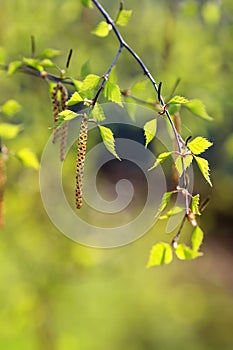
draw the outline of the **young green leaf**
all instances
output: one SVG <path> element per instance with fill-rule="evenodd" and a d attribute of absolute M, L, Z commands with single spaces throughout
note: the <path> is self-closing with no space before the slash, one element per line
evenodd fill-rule
<path fill-rule="evenodd" d="M 14 74 L 16 72 L 22 67 L 23 63 L 22 61 L 14 61 L 10 63 L 7 70 L 7 75 L 10 76 Z"/>
<path fill-rule="evenodd" d="M 44 69 L 39 60 L 38 59 L 28 58 L 23 58 L 23 63 L 27 64 L 26 65 L 31 67 L 40 72 L 44 71 Z"/>
<path fill-rule="evenodd" d="M 93 5 L 91 0 L 81 0 L 81 2 L 84 6 L 89 8 L 93 8 Z"/>
<path fill-rule="evenodd" d="M 132 10 L 124 10 L 124 9 L 120 11 L 116 21 L 116 24 L 120 26 L 124 26 L 128 24 L 129 21 L 132 14 Z"/>
<path fill-rule="evenodd" d="M 198 194 L 192 197 L 191 206 L 192 213 L 196 215 L 201 215 L 201 214 L 199 210 L 199 205 L 200 195 Z"/>
<path fill-rule="evenodd" d="M 157 128 L 157 119 L 153 119 L 149 121 L 144 125 L 144 135 L 145 133 L 146 142 L 145 147 L 149 146 L 148 145 L 152 140 L 155 136 Z"/>
<path fill-rule="evenodd" d="M 116 66 L 114 66 L 111 71 L 108 77 L 108 81 L 114 84 L 116 84 L 118 80 L 116 70 Z"/>
<path fill-rule="evenodd" d="M 31 150 L 32 149 L 26 148 L 22 148 L 24 149 L 19 150 L 15 155 L 22 163 L 24 166 L 31 167 L 37 170 L 39 168 L 39 164 L 38 160 L 36 156 Z"/>
<path fill-rule="evenodd" d="M 98 85 L 101 78 L 98 76 L 94 74 L 91 74 L 87 75 L 83 82 L 81 90 L 84 91 L 95 89 Z"/>
<path fill-rule="evenodd" d="M 100 37 L 106 37 L 109 33 L 109 32 L 111 29 L 111 25 L 110 25 L 106 22 L 105 21 L 101 21 L 97 26 L 92 32 L 92 34 L 93 34 Z"/>
<path fill-rule="evenodd" d="M 196 137 L 195 139 L 189 142 L 188 143 L 187 145 L 191 152 L 196 155 L 200 154 L 213 145 L 213 143 L 209 141 L 205 138 L 201 137 Z"/>
<path fill-rule="evenodd" d="M 146 266 L 148 268 L 161 265 L 168 264 L 172 261 L 173 257 L 173 254 L 171 244 L 161 242 L 156 244 L 152 247 L 150 254 L 149 259 Z"/>
<path fill-rule="evenodd" d="M 46 58 L 42 60 L 41 59 L 40 64 L 45 68 L 54 68 L 56 67 L 55 63 L 50 59 Z"/>
<path fill-rule="evenodd" d="M 203 253 L 199 252 L 196 251 L 183 244 L 179 244 L 175 250 L 176 256 L 181 260 L 189 260 L 194 259 L 203 255 Z"/>
<path fill-rule="evenodd" d="M 162 200 L 160 206 L 156 215 L 157 218 L 160 214 L 167 206 L 173 193 L 172 191 L 170 192 L 165 192 L 162 198 Z"/>
<path fill-rule="evenodd" d="M 192 244 L 192 248 L 194 251 L 198 251 L 203 241 L 204 234 L 203 233 L 203 232 L 199 226 L 196 226 L 193 231 L 191 239 Z"/>
<path fill-rule="evenodd" d="M 171 209 L 165 214 L 161 216 L 160 217 L 161 220 L 166 219 L 167 219 L 172 216 L 177 214 L 185 210 L 185 208 L 177 206 L 175 206 Z"/>
<path fill-rule="evenodd" d="M 207 160 L 203 158 L 195 156 L 195 159 L 200 170 L 202 174 L 212 188 L 212 181 L 211 183 L 209 172 L 210 172 L 209 168 L 209 164 Z"/>
<path fill-rule="evenodd" d="M 49 48 L 45 49 L 40 55 L 41 58 L 51 59 L 59 55 L 60 55 L 60 51 L 58 50 L 53 49 Z"/>
<path fill-rule="evenodd" d="M 192 113 L 202 118 L 210 121 L 214 119 L 213 118 L 209 116 L 202 101 L 197 99 L 194 99 L 185 104 L 185 107 L 189 109 Z"/>
<path fill-rule="evenodd" d="M 60 125 L 59 122 L 60 118 L 62 122 L 63 121 L 67 121 L 72 120 L 78 116 L 80 115 L 68 109 L 61 111 L 59 114 L 60 117 L 57 123 L 56 122 L 56 126 Z"/>
<path fill-rule="evenodd" d="M 172 104 L 177 104 L 181 105 L 186 104 L 190 101 L 189 100 L 181 96 L 175 96 L 173 97 L 169 100 L 167 104 L 169 105 Z"/>
<path fill-rule="evenodd" d="M 67 102 L 67 106 L 71 106 L 83 101 L 83 99 L 79 94 L 77 91 L 75 92 L 74 92 L 70 99 Z"/>
<path fill-rule="evenodd" d="M 99 125 L 100 133 L 104 144 L 108 151 L 114 155 L 117 159 L 121 160 L 117 153 L 116 154 L 115 145 L 115 141 L 113 133 L 111 129 L 106 127 L 102 126 Z"/>
<path fill-rule="evenodd" d="M 92 110 L 92 115 L 95 120 L 99 122 L 105 120 L 105 117 L 103 109 L 101 105 L 97 102 Z"/>
<path fill-rule="evenodd" d="M 181 177 L 183 173 L 183 170 L 185 170 L 189 167 L 192 162 L 193 158 L 193 156 L 191 155 L 184 155 L 180 156 L 180 155 L 176 158 L 175 162 L 175 165 L 179 175 L 179 177 Z M 182 162 L 182 158 L 183 160 L 183 165 Z M 184 169 L 183 168 L 184 166 Z"/>
<path fill-rule="evenodd" d="M 152 167 L 148 169 L 149 171 L 155 168 L 156 167 L 170 156 L 173 152 L 163 152 L 165 153 L 161 153 L 157 158 L 156 161 Z"/>
<path fill-rule="evenodd" d="M 109 82 L 111 81 L 106 81 L 104 88 L 104 96 L 109 100 L 113 102 L 117 103 L 122 106 L 121 95 L 120 87 L 116 84 Z"/>
<path fill-rule="evenodd" d="M 15 138 L 22 129 L 22 125 L 16 124 L 18 125 L 14 124 L 4 123 L 0 123 L 0 138 L 4 139 L 2 140 L 7 140 Z"/>
<path fill-rule="evenodd" d="M 16 113 L 20 112 L 22 108 L 21 105 L 15 100 L 11 99 L 7 101 L 0 107 L 1 112 L 10 117 L 14 116 Z"/>

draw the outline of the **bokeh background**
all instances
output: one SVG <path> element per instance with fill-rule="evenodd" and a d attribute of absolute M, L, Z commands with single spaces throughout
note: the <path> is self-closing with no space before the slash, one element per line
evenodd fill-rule
<path fill-rule="evenodd" d="M 233 4 L 231 0 L 204 1 L 150 0 L 139 1 L 125 0 L 125 8 L 133 10 L 133 16 L 128 26 L 120 30 L 126 39 L 144 60 L 158 81 L 163 81 L 163 94 L 168 96 L 177 78 L 182 78 L 176 92 L 187 97 L 202 99 L 214 121 L 208 122 L 197 118 L 187 112 L 182 113 L 183 133 L 206 136 L 214 142 L 214 147 L 207 154 L 212 170 L 213 190 L 197 173 L 195 183 L 204 198 L 210 195 L 211 201 L 200 224 L 207 235 L 203 246 L 204 257 L 190 262 L 175 261 L 169 266 L 149 269 L 145 268 L 151 246 L 160 240 L 170 240 L 165 234 L 163 224 L 159 223 L 141 239 L 127 246 L 111 250 L 91 249 L 74 243 L 59 232 L 50 221 L 43 207 L 39 191 L 38 173 L 32 169 L 25 169 L 14 158 L 7 162 L 7 187 L 5 195 L 6 223 L 0 234 L 0 348 L 10 350 L 29 350 L 33 349 L 58 350 L 126 349 L 131 350 L 153 349 L 230 350 L 233 346 L 233 312 L 232 235 L 233 139 L 232 128 L 233 98 L 232 94 L 233 52 L 233 24 L 232 20 Z M 93 73 L 102 74 L 106 71 L 118 46 L 113 34 L 107 38 L 98 38 L 89 33 L 102 18 L 96 10 L 83 9 L 79 0 L 28 1 L 24 0 L 0 1 L 0 59 L 2 64 L 30 55 L 30 36 L 35 35 L 37 53 L 48 47 L 62 50 L 57 62 L 59 67 L 64 68 L 69 49 L 73 47 L 74 53 L 69 70 L 71 76 L 78 76 L 82 64 L 89 58 Z M 24 132 L 16 139 L 8 142 L 7 147 L 13 151 L 21 147 L 29 147 L 40 157 L 46 142 L 51 133 L 52 116 L 48 89 L 45 82 L 37 78 L 21 74 L 9 77 L 1 70 L 0 99 L 1 104 L 9 98 L 17 99 L 24 109 L 15 117 L 14 122 L 24 122 Z M 118 65 L 119 83 L 125 90 L 142 77 L 140 70 L 127 53 L 123 53 Z M 103 0 L 102 2 L 114 18 L 120 2 Z"/>

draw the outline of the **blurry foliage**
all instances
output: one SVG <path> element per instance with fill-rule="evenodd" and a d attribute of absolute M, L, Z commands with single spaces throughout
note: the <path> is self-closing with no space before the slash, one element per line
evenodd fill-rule
<path fill-rule="evenodd" d="M 179 349 L 185 346 L 188 350 L 233 349 L 232 321 L 232 254 L 229 243 L 226 248 L 221 242 L 230 242 L 232 230 L 232 195 L 233 177 L 232 147 L 233 143 L 232 124 L 233 101 L 232 94 L 233 48 L 231 44 L 233 31 L 232 17 L 233 5 L 232 0 L 212 1 L 171 1 L 158 2 L 151 0 L 140 1 L 126 0 L 126 6 L 133 9 L 130 25 L 121 30 L 127 39 L 136 48 L 158 80 L 164 82 L 164 95 L 168 96 L 178 76 L 182 79 L 176 93 L 192 99 L 200 95 L 214 121 L 210 123 L 195 118 L 187 111 L 182 115 L 183 133 L 196 135 L 200 133 L 215 143 L 215 151 L 208 151 L 208 158 L 213 169 L 212 176 L 214 188 L 203 226 L 209 234 L 203 247 L 205 258 L 184 265 L 178 262 L 172 266 L 148 271 L 145 267 L 148 252 L 154 242 L 161 239 L 160 228 L 164 228 L 162 221 L 144 237 L 134 244 L 114 250 L 104 251 L 82 247 L 68 240 L 52 225 L 42 205 L 39 192 L 38 175 L 31 169 L 23 168 L 19 162 L 12 161 L 7 163 L 6 216 L 6 226 L 1 230 L 0 249 L 0 348 L 9 350 L 42 349 L 71 350 L 113 349 L 126 348 L 130 350 L 155 349 Z M 30 36 L 34 35 L 36 39 L 36 51 L 40 52 L 48 46 L 62 51 L 56 62 L 63 69 L 70 47 L 75 51 L 68 73 L 73 76 L 78 76 L 81 67 L 89 58 L 93 73 L 102 76 L 115 53 L 115 41 L 95 37 L 89 32 L 100 22 L 100 15 L 95 11 L 82 8 L 81 1 L 73 0 L 28 1 L 24 0 L 1 1 L 0 23 L 0 65 L 30 55 Z M 24 123 L 24 131 L 17 139 L 9 140 L 8 147 L 17 150 L 30 147 L 40 156 L 51 131 L 47 128 L 52 126 L 51 108 L 46 83 L 34 77 L 19 74 L 10 78 L 1 70 L 0 102 L 1 106 L 10 98 L 18 102 L 22 107 L 14 118 L 14 124 Z M 128 89 L 142 74 L 134 63 L 129 64 L 129 58 L 125 52 L 121 58 L 118 74 L 121 86 Z M 118 3 L 102 0 L 103 4 L 111 11 L 117 11 Z M 207 195 L 209 190 L 200 178 L 199 189 Z M 149 86 L 145 94 L 153 93 Z"/>

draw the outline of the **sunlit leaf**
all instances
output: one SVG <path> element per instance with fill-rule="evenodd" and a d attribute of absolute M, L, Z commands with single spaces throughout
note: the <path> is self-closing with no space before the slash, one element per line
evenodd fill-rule
<path fill-rule="evenodd" d="M 11 117 L 17 113 L 21 111 L 22 107 L 21 106 L 16 100 L 12 99 L 11 99 L 7 101 L 1 106 L 1 112 L 10 117 Z"/>
<path fill-rule="evenodd" d="M 171 244 L 161 242 L 156 244 L 152 247 L 150 254 L 149 259 L 146 266 L 148 268 L 161 265 L 168 264 L 172 261 L 173 257 L 173 254 Z"/>
<path fill-rule="evenodd" d="M 189 109 L 191 112 L 200 117 L 207 120 L 213 120 L 213 118 L 209 116 L 202 101 L 197 99 L 194 99 L 185 104 L 185 107 Z"/>
<path fill-rule="evenodd" d="M 121 93 L 120 88 L 117 84 L 111 83 L 110 81 L 106 81 L 104 88 L 104 95 L 107 99 L 111 101 L 119 104 L 122 105 L 121 97 Z"/>
<path fill-rule="evenodd" d="M 62 119 L 62 120 L 67 121 L 72 120 L 78 116 L 80 115 L 68 109 L 65 110 L 60 112 L 59 115 Z"/>
<path fill-rule="evenodd" d="M 72 81 L 76 90 L 79 91 L 81 91 L 82 90 L 83 82 L 75 79 L 72 79 Z"/>
<path fill-rule="evenodd" d="M 145 147 L 149 146 L 148 145 L 152 140 L 155 136 L 157 128 L 157 119 L 153 119 L 149 121 L 144 125 L 144 135 L 145 133 L 146 142 Z"/>
<path fill-rule="evenodd" d="M 51 60 L 47 58 L 46 58 L 42 60 L 41 59 L 40 64 L 45 68 L 52 68 L 56 67 L 55 63 Z"/>
<path fill-rule="evenodd" d="M 91 74 L 87 75 L 83 82 L 81 90 L 84 91 L 95 89 L 98 85 L 101 78 L 98 76 L 94 74 Z"/>
<path fill-rule="evenodd" d="M 106 37 L 109 33 L 110 29 L 111 31 L 111 26 L 106 22 L 105 21 L 101 21 L 97 26 L 92 32 L 92 34 L 93 34 L 100 37 Z"/>
<path fill-rule="evenodd" d="M 194 251 L 198 251 L 203 241 L 204 234 L 200 227 L 198 226 L 196 226 L 193 231 L 191 239 L 192 244 L 192 248 Z"/>
<path fill-rule="evenodd" d="M 83 101 L 83 99 L 79 94 L 77 91 L 73 93 L 71 97 L 67 102 L 67 106 L 71 106 Z"/>
<path fill-rule="evenodd" d="M 195 156 L 195 159 L 200 170 L 202 174 L 212 188 L 212 181 L 211 183 L 209 172 L 210 174 L 209 165 L 209 164 L 207 160 L 203 158 Z"/>
<path fill-rule="evenodd" d="M 178 105 L 186 104 L 190 101 L 189 100 L 181 96 L 175 96 L 171 98 L 167 103 L 168 105 L 171 104 L 180 104 Z"/>
<path fill-rule="evenodd" d="M 178 244 L 177 249 L 176 247 L 175 252 L 178 258 L 182 260 L 189 260 L 194 259 L 203 255 L 203 253 L 199 252 L 196 251 L 183 244 Z"/>
<path fill-rule="evenodd" d="M 23 63 L 26 64 L 26 65 L 31 67 L 40 72 L 42 72 L 44 69 L 39 60 L 32 58 L 23 58 Z"/>
<path fill-rule="evenodd" d="M 167 206 L 170 200 L 173 193 L 172 191 L 170 192 L 165 192 L 162 198 L 162 200 L 160 206 L 156 215 L 156 217 L 160 215 L 160 214 Z"/>
<path fill-rule="evenodd" d="M 22 125 L 16 124 L 18 125 L 6 123 L 0 123 L 0 138 L 4 139 L 5 140 L 11 139 L 15 138 L 22 129 Z"/>
<path fill-rule="evenodd" d="M 205 138 L 201 137 L 196 137 L 195 139 L 189 142 L 188 143 L 187 145 L 191 152 L 196 155 L 200 154 L 213 145 L 213 143 L 209 141 Z"/>
<path fill-rule="evenodd" d="M 39 164 L 38 160 L 36 156 L 32 150 L 28 148 L 23 148 L 16 153 L 16 157 L 21 161 L 24 166 L 31 167 L 35 169 L 37 169 L 39 168 Z"/>
<path fill-rule="evenodd" d="M 85 6 L 89 8 L 93 8 L 93 5 L 91 0 L 81 0 L 81 3 Z"/>
<path fill-rule="evenodd" d="M 161 220 L 166 219 L 172 216 L 180 213 L 185 210 L 185 208 L 177 206 L 174 206 L 174 207 L 170 209 L 167 213 L 161 216 L 160 217 Z"/>
<path fill-rule="evenodd" d="M 191 165 L 193 158 L 193 156 L 191 155 L 180 155 L 176 158 L 175 163 L 175 165 L 178 172 L 180 178 L 182 175 L 184 170 L 185 170 Z M 183 159 L 183 164 L 182 162 Z"/>
<path fill-rule="evenodd" d="M 152 167 L 148 169 L 150 170 L 154 169 L 156 167 L 168 158 L 173 152 L 163 152 L 165 153 L 161 153 L 157 158 L 156 161 Z"/>
<path fill-rule="evenodd" d="M 118 159 L 120 160 L 120 158 L 117 154 L 115 148 L 115 141 L 113 133 L 111 129 L 103 126 L 99 126 L 101 136 L 104 144 L 108 151 L 112 154 Z"/>
<path fill-rule="evenodd" d="M 197 215 L 201 215 L 201 214 L 199 210 L 199 205 L 200 195 L 198 194 L 192 197 L 191 205 L 191 209 L 193 213 L 193 214 Z"/>
<path fill-rule="evenodd" d="M 23 64 L 22 61 L 15 61 L 11 62 L 8 66 L 7 74 L 9 75 L 9 76 L 14 74 L 16 72 L 21 68 Z"/>
<path fill-rule="evenodd" d="M 98 103 L 97 102 L 92 110 L 92 114 L 93 118 L 99 122 L 105 120 L 105 117 L 104 112 L 102 106 Z"/>
<path fill-rule="evenodd" d="M 116 66 L 114 66 L 111 71 L 108 78 L 108 81 L 114 84 L 116 84 L 118 80 L 116 70 Z"/>
<path fill-rule="evenodd" d="M 53 49 L 49 48 L 48 48 L 44 50 L 40 55 L 41 58 L 45 58 L 50 59 L 55 57 L 59 55 L 60 55 L 60 51 L 58 50 Z"/>
<path fill-rule="evenodd" d="M 120 11 L 118 17 L 116 21 L 116 24 L 120 26 L 124 26 L 128 24 L 129 21 L 132 14 L 132 10 L 124 10 L 124 9 Z"/>

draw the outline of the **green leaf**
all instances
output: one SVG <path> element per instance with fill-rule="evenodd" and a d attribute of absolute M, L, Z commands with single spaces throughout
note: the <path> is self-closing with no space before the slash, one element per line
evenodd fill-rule
<path fill-rule="evenodd" d="M 91 0 L 81 0 L 81 2 L 84 6 L 89 8 L 93 8 L 93 5 Z"/>
<path fill-rule="evenodd" d="M 76 90 L 78 91 L 82 90 L 83 82 L 75 79 L 72 79 L 72 81 Z"/>
<path fill-rule="evenodd" d="M 56 67 L 56 66 L 53 61 L 47 58 L 46 58 L 42 60 L 41 59 L 40 64 L 45 68 L 52 68 Z"/>
<path fill-rule="evenodd" d="M 185 170 L 189 167 L 192 162 L 193 158 L 193 156 L 191 155 L 180 155 L 176 158 L 175 163 L 175 165 L 179 175 L 179 177 L 181 177 L 183 173 L 183 170 Z M 182 162 L 182 158 L 183 160 L 183 165 Z M 183 168 L 184 166 L 184 169 Z"/>
<path fill-rule="evenodd" d="M 15 138 L 22 129 L 22 125 L 18 125 L 6 123 L 1 123 L 0 126 L 0 138 L 7 140 Z"/>
<path fill-rule="evenodd" d="M 116 66 L 114 66 L 111 71 L 108 77 L 108 81 L 114 84 L 116 84 L 118 80 L 116 70 Z"/>
<path fill-rule="evenodd" d="M 132 14 L 132 10 L 121 10 L 119 13 L 118 18 L 117 16 L 116 24 L 120 26 L 124 26 L 128 24 L 129 21 Z"/>
<path fill-rule="evenodd" d="M 87 75 L 91 73 L 91 69 L 90 62 L 88 59 L 81 67 L 80 75 L 81 79 L 84 79 Z"/>
<path fill-rule="evenodd" d="M 20 104 L 15 100 L 13 99 L 11 99 L 7 101 L 1 106 L 1 112 L 10 117 L 14 116 L 16 113 L 20 112 L 22 108 Z"/>
<path fill-rule="evenodd" d="M 83 101 L 83 99 L 79 94 L 77 91 L 73 93 L 71 97 L 67 102 L 67 106 L 71 106 Z"/>
<path fill-rule="evenodd" d="M 198 251 L 203 241 L 204 234 L 200 227 L 198 226 L 196 226 L 193 231 L 191 239 L 192 245 L 193 252 L 194 251 Z"/>
<path fill-rule="evenodd" d="M 102 126 L 99 125 L 100 133 L 104 144 L 108 151 L 112 154 L 118 159 L 121 160 L 119 156 L 117 154 L 115 148 L 115 141 L 113 133 L 111 129 L 106 127 Z"/>
<path fill-rule="evenodd" d="M 90 75 L 87 75 L 83 82 L 82 86 L 81 91 L 85 91 L 95 89 L 99 83 L 99 82 L 101 78 L 99 76 L 92 74 L 88 74 Z"/>
<path fill-rule="evenodd" d="M 209 164 L 207 160 L 203 158 L 195 156 L 195 159 L 200 170 L 202 174 L 212 188 L 212 185 L 209 174 L 210 170 L 209 169 Z"/>
<path fill-rule="evenodd" d="M 169 157 L 173 152 L 163 152 L 165 153 L 161 153 L 157 158 L 156 161 L 152 167 L 148 169 L 149 171 L 155 168 L 156 167 Z"/>
<path fill-rule="evenodd" d="M 177 214 L 185 210 L 185 208 L 177 206 L 175 206 L 171 209 L 165 214 L 161 216 L 160 217 L 161 220 L 166 219 L 167 219 L 172 216 Z"/>
<path fill-rule="evenodd" d="M 210 121 L 214 119 L 213 118 L 209 116 L 202 101 L 197 99 L 194 99 L 185 104 L 185 107 L 189 109 L 192 113 L 202 118 Z"/>
<path fill-rule="evenodd" d="M 168 105 L 168 110 L 171 115 L 173 115 L 178 112 L 179 112 L 180 108 L 180 105 L 178 104 L 170 104 L 172 105 Z"/>
<path fill-rule="evenodd" d="M 107 99 L 111 101 L 119 104 L 122 105 L 121 97 L 121 93 L 120 88 L 117 84 L 111 83 L 110 81 L 106 81 L 105 85 L 104 86 L 104 95 Z"/>
<path fill-rule="evenodd" d="M 200 195 L 198 194 L 192 197 L 191 205 L 191 209 L 193 213 L 193 214 L 197 215 L 201 215 L 201 214 L 199 210 L 199 205 Z"/>
<path fill-rule="evenodd" d="M 68 109 L 65 110 L 60 112 L 59 115 L 61 117 L 61 121 L 64 121 L 62 120 L 67 121 L 72 120 L 81 114 L 77 114 L 77 113 L 72 111 Z M 56 126 L 58 126 L 60 118 L 59 117 L 58 123 L 57 121 Z"/>
<path fill-rule="evenodd" d="M 132 89 L 131 87 L 132 94 L 137 94 L 141 92 L 147 88 L 148 84 L 148 80 L 141 80 L 143 81 L 139 81 L 133 84 Z"/>
<path fill-rule="evenodd" d="M 103 109 L 99 103 L 96 103 L 92 111 L 92 114 L 93 118 L 99 122 L 105 120 L 105 117 Z"/>
<path fill-rule="evenodd" d="M 55 57 L 59 55 L 60 55 L 60 51 L 58 50 L 53 49 L 49 48 L 45 49 L 40 55 L 41 59 L 42 58 L 50 59 Z"/>
<path fill-rule="evenodd" d="M 7 72 L 8 76 L 10 76 L 14 74 L 16 72 L 21 68 L 23 64 L 22 61 L 14 61 L 9 64 Z"/>
<path fill-rule="evenodd" d="M 213 145 L 213 143 L 209 141 L 205 138 L 201 137 L 196 137 L 195 139 L 189 142 L 188 143 L 187 145 L 191 152 L 196 155 L 200 154 Z"/>
<path fill-rule="evenodd" d="M 144 125 L 144 133 L 146 138 L 146 142 L 145 147 L 149 146 L 148 145 L 152 140 L 155 136 L 157 128 L 157 119 L 153 119 L 149 121 Z"/>
<path fill-rule="evenodd" d="M 157 218 L 160 214 L 167 206 L 173 193 L 172 191 L 170 192 L 165 192 L 162 198 L 162 200 L 160 206 L 156 215 Z"/>
<path fill-rule="evenodd" d="M 39 60 L 31 58 L 23 58 L 23 63 L 27 64 L 26 65 L 31 67 L 35 69 L 40 72 L 42 72 L 44 69 Z"/>
<path fill-rule="evenodd" d="M 106 22 L 105 21 L 101 21 L 97 26 L 92 32 L 92 34 L 93 34 L 100 37 L 106 37 L 109 33 L 109 32 L 112 28 L 111 29 L 111 25 L 110 25 Z"/>
<path fill-rule="evenodd" d="M 194 259 L 203 255 L 203 253 L 193 250 L 187 246 L 183 244 L 178 244 L 177 249 L 176 247 L 175 252 L 178 258 L 182 260 L 189 260 Z"/>
<path fill-rule="evenodd" d="M 177 104 L 181 105 L 186 104 L 190 101 L 189 100 L 181 96 L 175 96 L 171 98 L 167 104 L 169 105 L 172 104 Z"/>
<path fill-rule="evenodd" d="M 37 169 L 39 168 L 39 164 L 38 160 L 36 156 L 31 150 L 32 149 L 27 148 L 23 148 L 16 153 L 16 157 L 21 161 L 24 166 L 31 167 L 35 169 Z"/>
<path fill-rule="evenodd" d="M 173 254 L 171 245 L 167 243 L 160 242 L 153 246 L 151 250 L 149 259 L 146 266 L 148 268 L 161 265 L 168 264 L 172 261 L 173 257 Z"/>

